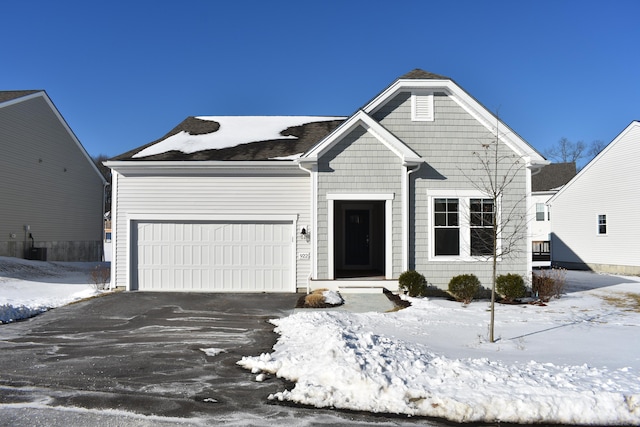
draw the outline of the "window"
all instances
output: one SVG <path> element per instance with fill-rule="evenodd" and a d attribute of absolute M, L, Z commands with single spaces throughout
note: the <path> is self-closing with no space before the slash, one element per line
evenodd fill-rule
<path fill-rule="evenodd" d="M 433 260 L 460 261 L 483 261 L 492 256 L 494 249 L 494 237 L 497 250 L 500 254 L 501 245 L 500 236 L 494 236 L 494 223 L 499 225 L 500 219 L 500 201 L 495 201 L 478 190 L 429 190 L 430 227 L 429 258 Z"/>
<path fill-rule="evenodd" d="M 602 235 L 607 234 L 607 222 L 606 215 L 598 215 L 598 234 Z"/>
<path fill-rule="evenodd" d="M 452 198 L 435 198 L 434 203 L 434 252 L 436 256 L 451 255 L 460 255 L 460 249 L 459 208 L 459 203 L 458 199 Z"/>
<path fill-rule="evenodd" d="M 495 217 L 493 199 L 470 199 L 470 252 L 472 256 L 493 255 L 493 236 L 494 216 Z"/>
<path fill-rule="evenodd" d="M 544 221 L 545 219 L 545 207 L 544 203 L 536 203 L 536 221 Z"/>

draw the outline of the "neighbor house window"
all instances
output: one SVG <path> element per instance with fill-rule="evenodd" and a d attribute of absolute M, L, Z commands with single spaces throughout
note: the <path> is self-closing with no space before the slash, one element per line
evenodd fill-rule
<path fill-rule="evenodd" d="M 606 215 L 598 215 L 598 234 L 607 234 L 607 220 Z"/>
<path fill-rule="evenodd" d="M 435 198 L 434 203 L 434 252 L 436 256 L 456 255 L 460 255 L 459 200 L 456 198 Z"/>
<path fill-rule="evenodd" d="M 536 221 L 544 221 L 545 219 L 545 207 L 544 203 L 536 203 Z"/>
<path fill-rule="evenodd" d="M 470 252 L 472 256 L 493 255 L 494 223 L 495 214 L 494 209 L 494 204 L 492 199 L 470 199 Z"/>

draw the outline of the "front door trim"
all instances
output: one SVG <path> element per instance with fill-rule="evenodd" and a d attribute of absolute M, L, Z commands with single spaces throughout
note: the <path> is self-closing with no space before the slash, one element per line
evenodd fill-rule
<path fill-rule="evenodd" d="M 329 280 L 335 280 L 335 243 L 334 239 L 335 227 L 334 219 L 335 205 L 335 201 L 385 201 L 385 279 L 389 280 L 393 278 L 393 253 L 392 230 L 393 220 L 392 215 L 393 207 L 394 193 L 375 193 L 371 194 L 363 193 L 326 193 L 326 199 L 328 203 L 327 216 L 327 240 L 328 262 L 328 269 L 327 276 Z"/>

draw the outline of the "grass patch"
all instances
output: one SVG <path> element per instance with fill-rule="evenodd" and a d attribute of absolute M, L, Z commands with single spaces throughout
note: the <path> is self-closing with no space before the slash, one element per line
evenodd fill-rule
<path fill-rule="evenodd" d="M 607 303 L 623 310 L 624 311 L 640 313 L 640 294 L 633 293 L 629 292 L 619 293 L 604 295 L 599 296 Z"/>

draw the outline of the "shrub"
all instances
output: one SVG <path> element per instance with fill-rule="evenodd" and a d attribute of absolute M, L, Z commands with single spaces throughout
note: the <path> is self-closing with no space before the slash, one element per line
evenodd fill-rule
<path fill-rule="evenodd" d="M 503 296 L 505 300 L 512 301 L 515 299 L 524 297 L 526 294 L 526 287 L 522 276 L 515 274 L 508 274 L 504 275 L 501 275 L 496 278 L 496 291 Z"/>
<path fill-rule="evenodd" d="M 467 304 L 471 302 L 480 288 L 480 281 L 474 274 L 464 274 L 453 277 L 448 284 L 448 290 L 457 300 Z"/>
<path fill-rule="evenodd" d="M 425 277 L 421 274 L 413 270 L 409 270 L 404 272 L 400 275 L 398 280 L 399 284 L 399 288 L 407 292 L 409 296 L 414 297 L 419 297 L 426 296 L 427 290 L 426 281 Z"/>
<path fill-rule="evenodd" d="M 110 268 L 103 265 L 96 265 L 90 273 L 90 278 L 93 283 L 96 290 L 103 290 L 107 289 L 107 283 L 110 277 Z"/>
<path fill-rule="evenodd" d="M 566 281 L 566 270 L 559 268 L 553 268 L 546 270 L 541 270 L 538 272 L 534 272 L 532 276 L 532 292 L 543 302 L 548 302 L 553 297 L 559 298 L 563 294 Z"/>

